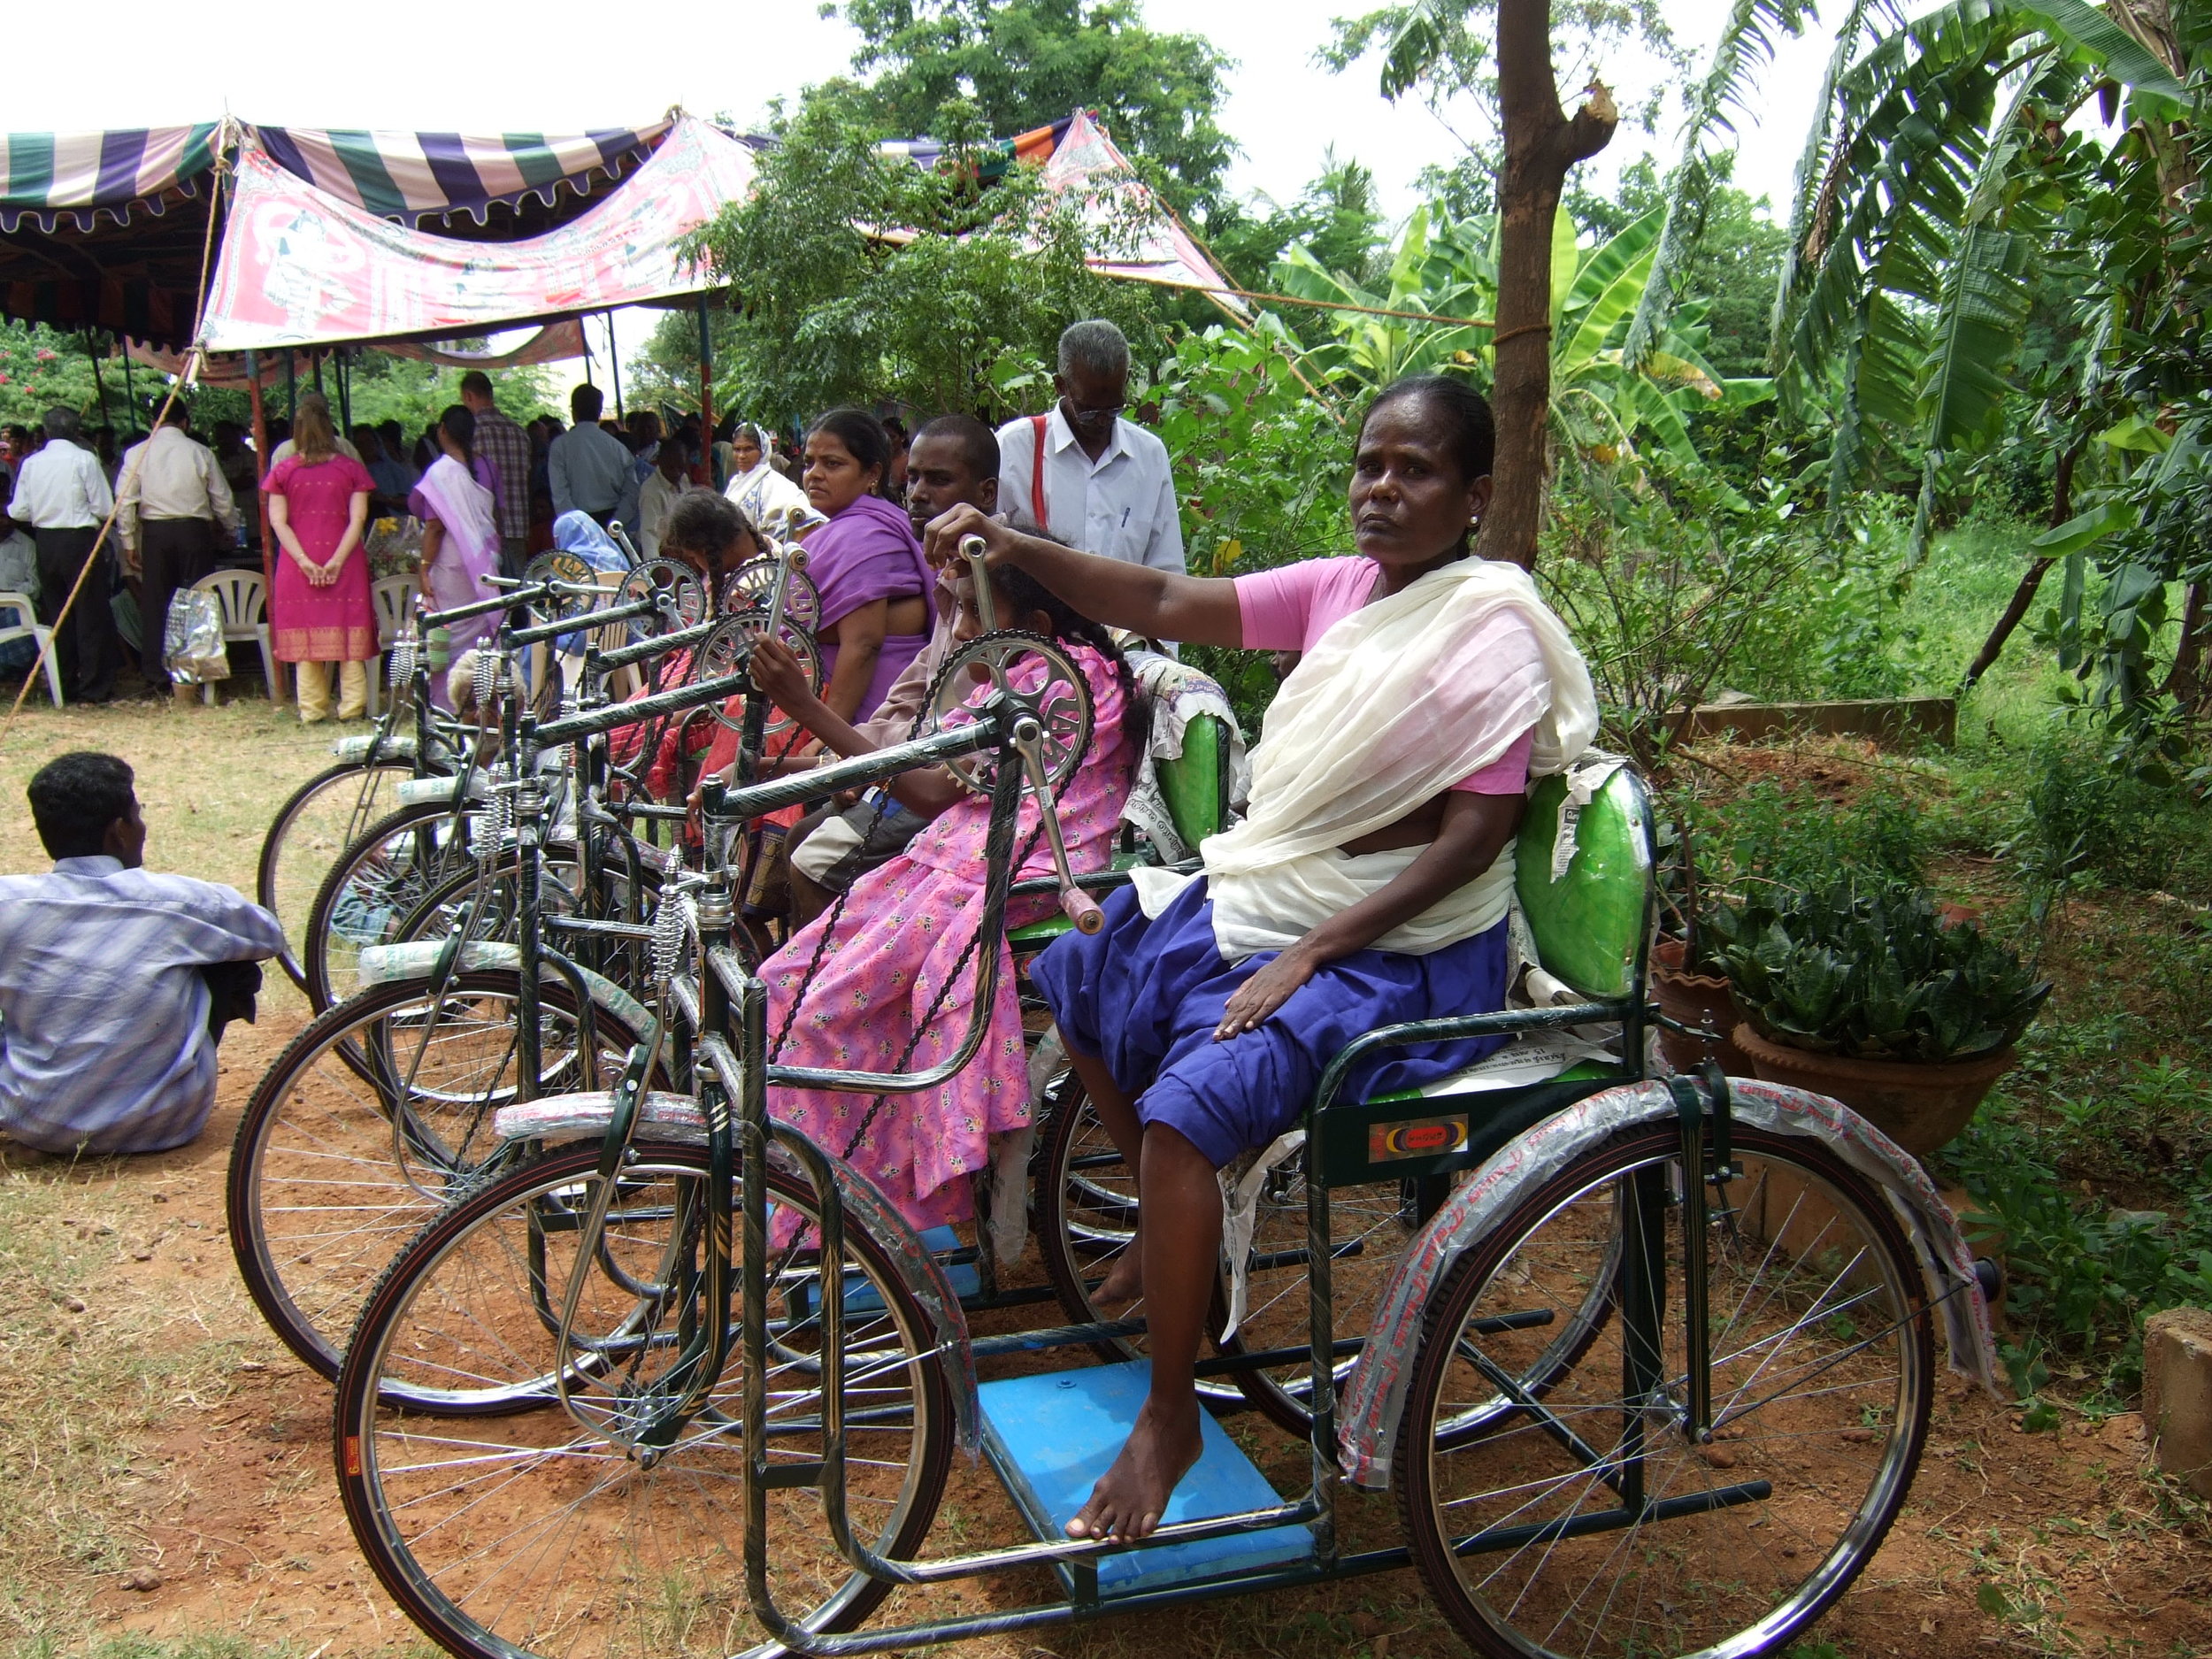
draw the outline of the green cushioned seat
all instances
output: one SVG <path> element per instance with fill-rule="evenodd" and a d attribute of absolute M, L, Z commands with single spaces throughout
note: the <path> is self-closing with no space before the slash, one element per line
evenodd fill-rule
<path fill-rule="evenodd" d="M 1186 724 L 1182 753 L 1173 759 L 1159 761 L 1156 770 L 1161 793 L 1178 833 L 1191 849 L 1223 828 L 1226 815 L 1228 745 L 1226 729 L 1217 717 L 1198 714 Z M 1018 949 L 1040 948 L 1073 926 L 1068 918 L 1056 914 L 1009 932 L 1009 941 Z M 1138 861 L 1131 855 L 1117 855 L 1112 867 L 1124 870 Z"/>
<path fill-rule="evenodd" d="M 1634 990 L 1637 954 L 1646 927 L 1651 871 L 1649 811 L 1641 781 L 1624 765 L 1611 774 L 1574 818 L 1571 857 L 1555 879 L 1554 867 L 1569 786 L 1563 774 L 1546 778 L 1534 787 L 1517 844 L 1516 891 L 1543 968 L 1582 995 L 1600 998 L 1623 997 Z"/>

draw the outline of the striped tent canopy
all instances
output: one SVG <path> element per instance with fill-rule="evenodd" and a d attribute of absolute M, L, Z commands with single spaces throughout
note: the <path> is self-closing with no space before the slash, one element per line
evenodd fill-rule
<path fill-rule="evenodd" d="M 257 126 L 253 130 L 263 149 L 286 170 L 354 206 L 419 229 L 437 219 L 449 227 L 462 215 L 484 227 L 495 204 L 514 209 L 529 201 L 549 210 L 558 204 L 565 188 L 588 195 L 595 181 L 616 181 L 651 154 L 672 125 L 667 119 L 645 127 L 566 135 L 528 134 L 475 136 L 455 133 L 393 133 Z"/>
<path fill-rule="evenodd" d="M 591 207 L 595 188 L 626 177 L 651 156 L 671 130 L 671 118 L 643 126 L 579 134 L 397 133 L 261 127 L 220 122 L 100 132 L 0 134 L 0 316 L 68 328 L 96 327 L 173 348 L 189 342 L 208 225 L 210 185 L 217 158 L 250 140 L 286 170 L 371 214 L 472 241 L 504 242 L 543 235 Z"/>
<path fill-rule="evenodd" d="M 217 156 L 219 122 L 175 127 L 70 134 L 39 133 L 0 134 L 0 233 L 14 234 L 22 224 L 50 235 L 65 224 L 84 233 L 94 229 L 103 216 L 118 226 L 127 222 L 134 206 L 158 214 L 176 197 L 196 196 Z"/>

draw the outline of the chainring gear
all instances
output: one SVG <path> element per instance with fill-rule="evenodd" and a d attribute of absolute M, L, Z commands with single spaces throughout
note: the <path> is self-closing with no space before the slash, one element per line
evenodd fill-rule
<path fill-rule="evenodd" d="M 729 573 L 723 584 L 720 610 L 727 616 L 756 611 L 764 617 L 772 600 L 781 560 L 766 557 L 749 560 Z M 802 572 L 794 570 L 787 580 L 783 618 L 788 626 L 810 634 L 819 630 L 820 611 L 818 591 Z"/>
<path fill-rule="evenodd" d="M 688 682 L 695 684 L 741 671 L 749 661 L 752 643 L 765 620 L 764 612 L 749 612 L 724 618 L 694 652 Z M 811 634 L 787 626 L 780 633 L 780 641 L 798 660 L 806 673 L 810 687 L 818 695 L 823 679 L 818 651 Z M 727 700 L 710 708 L 711 717 L 726 728 L 742 733 L 743 713 L 731 713 Z M 796 722 L 772 704 L 772 711 L 763 731 L 766 736 L 779 735 L 792 729 Z"/>
<path fill-rule="evenodd" d="M 554 583 L 588 588 L 595 586 L 598 573 L 588 561 L 573 552 L 558 549 L 540 553 L 530 560 L 522 574 L 526 585 Z M 534 607 L 548 620 L 561 622 L 576 620 L 588 614 L 603 596 L 588 594 L 555 594 Z"/>
<path fill-rule="evenodd" d="M 927 730 L 941 732 L 978 712 L 972 699 L 986 684 L 994 681 L 1017 710 L 1034 717 L 1042 734 L 1042 755 L 1048 787 L 1057 791 L 1079 765 L 1092 735 L 1094 714 L 1088 685 L 1079 668 L 1060 646 L 1039 634 L 1018 630 L 997 630 L 954 648 L 932 682 L 925 711 Z M 955 777 L 971 790 L 988 795 L 995 787 L 1000 751 L 994 748 L 944 762 Z"/>
<path fill-rule="evenodd" d="M 642 619 L 654 633 L 669 633 L 695 626 L 707 618 L 708 598 L 703 580 L 689 567 L 670 558 L 656 557 L 641 561 L 626 574 L 614 599 L 618 606 L 652 596 L 664 601 L 654 617 Z"/>

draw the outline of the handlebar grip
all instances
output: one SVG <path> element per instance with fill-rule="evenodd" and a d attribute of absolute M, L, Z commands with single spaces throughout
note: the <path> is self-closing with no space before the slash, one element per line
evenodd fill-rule
<path fill-rule="evenodd" d="M 1062 889 L 1059 896 L 1060 909 L 1074 924 L 1078 931 L 1086 935 L 1095 935 L 1102 930 L 1105 920 L 1102 907 L 1088 893 L 1080 888 L 1071 887 Z"/>

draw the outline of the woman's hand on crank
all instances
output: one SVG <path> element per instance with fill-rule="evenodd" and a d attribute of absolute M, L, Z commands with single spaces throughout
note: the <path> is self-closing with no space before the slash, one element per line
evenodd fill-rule
<path fill-rule="evenodd" d="M 972 504 L 958 503 L 930 521 L 925 532 L 925 550 L 928 564 L 938 569 L 956 566 L 962 563 L 961 541 L 971 535 L 982 538 L 992 556 L 1003 553 L 1008 528 Z"/>
<path fill-rule="evenodd" d="M 755 686 L 788 714 L 799 702 L 811 698 L 815 693 L 799 660 L 780 641 L 765 634 L 757 636 L 749 672 Z"/>
<path fill-rule="evenodd" d="M 1227 1000 L 1215 1034 L 1216 1041 L 1225 1041 L 1258 1027 L 1309 980 L 1322 964 L 1297 944 L 1282 952 L 1242 983 Z"/>

